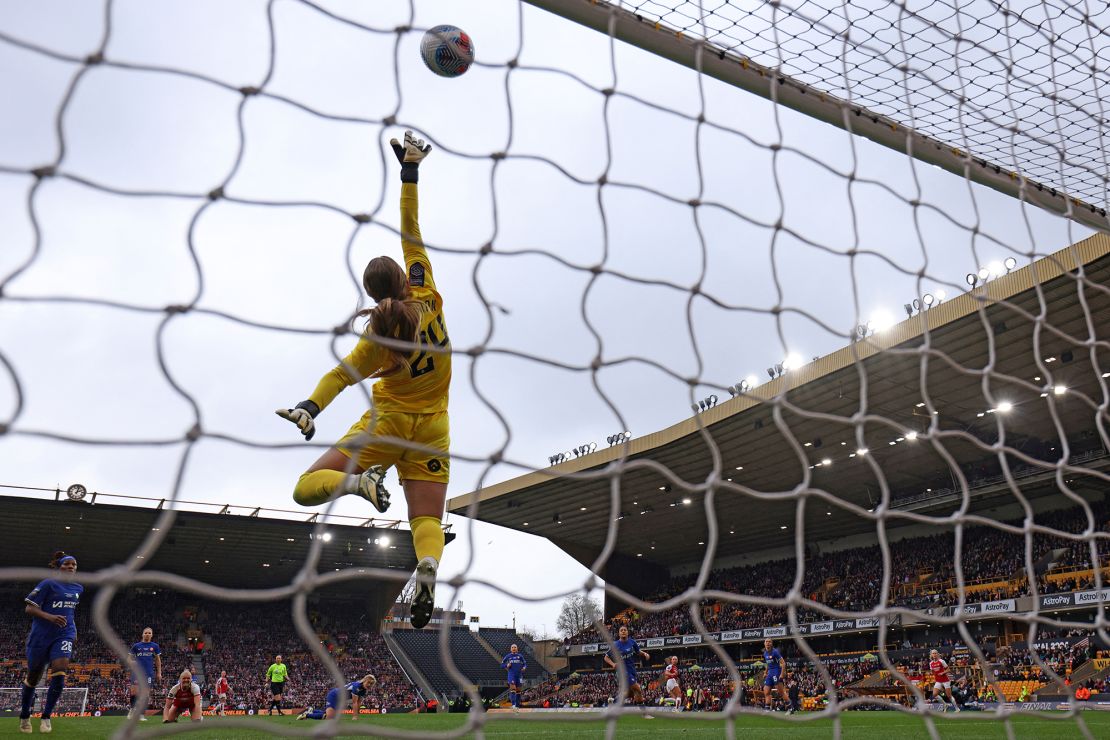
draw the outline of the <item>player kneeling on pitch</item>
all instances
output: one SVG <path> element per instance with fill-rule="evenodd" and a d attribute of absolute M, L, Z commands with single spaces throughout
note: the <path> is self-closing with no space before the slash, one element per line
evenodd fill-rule
<path fill-rule="evenodd" d="M 191 671 L 185 670 L 180 674 L 179 681 L 170 690 L 165 702 L 163 723 L 174 723 L 183 712 L 188 711 L 193 722 L 202 722 L 202 712 L 200 688 L 192 679 Z"/>
<path fill-rule="evenodd" d="M 368 674 L 361 679 L 348 683 L 343 689 L 337 688 L 331 689 L 326 696 L 324 709 L 314 709 L 310 707 L 297 716 L 297 720 L 312 719 L 319 720 L 332 719 L 338 711 L 340 694 L 344 690 L 351 696 L 351 706 L 353 713 L 352 720 L 357 720 L 360 710 L 361 700 L 369 689 L 376 683 L 376 678 L 372 674 Z"/>

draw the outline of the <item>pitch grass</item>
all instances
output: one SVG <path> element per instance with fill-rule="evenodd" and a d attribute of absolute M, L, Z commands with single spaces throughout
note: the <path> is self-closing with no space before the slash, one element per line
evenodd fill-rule
<path fill-rule="evenodd" d="M 493 738 L 555 738 L 559 740 L 605 737 L 603 721 L 535 720 L 504 714 L 485 716 L 485 736 Z M 707 715 L 658 718 L 625 717 L 617 721 L 617 738 L 677 737 L 694 739 L 724 737 L 725 722 Z M 841 729 L 843 739 L 907 740 L 930 737 L 922 719 L 892 712 L 848 712 L 842 716 Z M 832 737 L 832 721 L 825 719 L 800 723 L 773 717 L 745 716 L 736 721 L 736 737 L 782 740 L 815 740 Z M 394 728 L 429 738 L 461 727 L 467 718 L 463 714 L 365 716 L 355 723 L 345 718 L 339 728 L 355 726 L 364 730 Z M 1076 719 L 1064 717 L 1061 713 L 1046 713 L 1042 716 L 1018 716 L 1011 720 L 1015 738 L 1034 740 L 1076 740 L 1083 737 Z M 194 732 L 186 732 L 183 737 L 217 739 L 268 738 L 277 736 L 278 726 L 303 731 L 323 729 L 321 721 L 296 721 L 291 717 L 256 717 L 274 728 L 274 732 L 233 728 L 242 718 L 228 718 L 231 727 L 213 728 L 207 718 Z M 1002 723 L 966 712 L 956 720 L 947 716 L 936 718 L 937 733 L 944 740 L 1000 740 L 1007 736 Z M 53 738 L 107 738 L 125 722 L 123 717 L 55 718 Z M 1093 738 L 1110 738 L 1110 712 L 1087 711 L 1081 716 Z M 0 719 L 0 738 L 25 737 L 18 732 L 18 719 Z M 154 718 L 140 726 L 138 737 L 149 735 L 149 730 L 163 726 Z M 189 723 L 179 722 L 173 729 L 184 730 Z M 37 735 L 38 719 L 32 720 Z"/>

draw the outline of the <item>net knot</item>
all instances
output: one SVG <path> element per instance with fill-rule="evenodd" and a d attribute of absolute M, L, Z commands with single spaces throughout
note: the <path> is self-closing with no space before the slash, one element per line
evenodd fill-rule
<path fill-rule="evenodd" d="M 365 224 L 371 222 L 371 215 L 366 213 L 355 213 L 352 217 L 357 223 L 361 224 Z"/>
<path fill-rule="evenodd" d="M 54 176 L 56 173 L 56 167 L 52 165 L 47 165 L 32 169 L 31 172 L 36 178 L 41 179 Z"/>
<path fill-rule="evenodd" d="M 199 423 L 193 425 L 188 431 L 185 436 L 186 440 L 191 442 L 195 441 L 201 437 L 203 433 L 199 424 Z"/>
<path fill-rule="evenodd" d="M 481 255 L 485 255 L 489 254 L 493 251 L 493 247 L 492 242 L 487 242 L 480 247 L 479 252 Z"/>
<path fill-rule="evenodd" d="M 90 66 L 97 65 L 103 63 L 105 58 L 103 52 L 98 52 L 93 53 L 88 55 L 85 59 L 85 64 Z"/>
<path fill-rule="evenodd" d="M 167 315 L 183 314 L 189 312 L 191 307 L 187 305 L 177 304 L 166 305 L 164 310 Z"/>
<path fill-rule="evenodd" d="M 614 88 L 609 87 L 599 90 L 603 95 L 607 97 L 612 96 L 615 92 Z"/>
<path fill-rule="evenodd" d="M 519 61 L 516 57 L 507 61 L 506 66 L 510 69 L 516 69 L 519 65 Z"/>
<path fill-rule="evenodd" d="M 348 332 L 348 328 L 347 324 L 339 324 L 332 327 L 331 332 L 336 336 L 345 336 Z"/>
<path fill-rule="evenodd" d="M 225 194 L 223 186 L 220 186 L 210 191 L 207 195 L 207 198 L 212 201 L 215 201 L 223 198 Z"/>
<path fill-rule="evenodd" d="M 701 200 L 697 198 L 693 198 L 687 201 L 688 206 L 695 207 L 695 208 L 701 205 Z"/>
<path fill-rule="evenodd" d="M 257 95 L 261 93 L 261 88 L 254 86 L 248 86 L 239 87 L 239 92 L 246 97 Z"/>
<path fill-rule="evenodd" d="M 497 161 L 505 159 L 507 156 L 507 152 L 494 152 L 490 155 L 492 160 Z"/>
<path fill-rule="evenodd" d="M 597 181 L 600 186 L 606 185 L 608 181 L 607 176 L 604 172 L 602 175 L 600 175 Z"/>

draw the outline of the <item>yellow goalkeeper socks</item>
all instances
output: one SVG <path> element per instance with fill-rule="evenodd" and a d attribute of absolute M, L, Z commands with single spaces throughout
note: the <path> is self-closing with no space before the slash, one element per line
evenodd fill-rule
<path fill-rule="evenodd" d="M 348 476 L 345 472 L 322 469 L 301 475 L 295 487 L 293 496 L 296 503 L 305 506 L 313 506 L 325 503 L 335 496 L 346 492 Z"/>
<path fill-rule="evenodd" d="M 428 556 L 434 558 L 437 564 L 440 562 L 445 545 L 445 537 L 439 518 L 427 516 L 410 519 L 410 525 L 417 562 Z"/>

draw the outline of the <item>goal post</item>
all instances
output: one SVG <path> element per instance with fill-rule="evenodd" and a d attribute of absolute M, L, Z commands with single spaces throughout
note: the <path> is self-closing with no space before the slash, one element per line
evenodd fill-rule
<path fill-rule="evenodd" d="M 88 700 L 88 687 L 65 687 L 54 709 L 54 714 L 58 715 L 67 714 L 85 714 Z M 22 687 L 0 687 L 0 713 L 10 716 L 17 713 L 21 710 L 22 698 Z M 32 707 L 32 714 L 40 714 L 46 699 L 47 687 L 37 687 L 35 691 L 35 698 Z"/>
<path fill-rule="evenodd" d="M 638 13 L 605 0 L 523 0 L 529 4 L 772 101 L 952 173 L 1103 232 L 1110 231 L 1106 200 L 1107 174 L 1104 162 L 1077 165 L 1097 186 L 1074 192 L 1035 179 L 967 149 L 963 143 L 930 137 L 903 122 L 803 82 L 734 51 L 712 43 L 700 35 L 668 26 L 660 17 L 670 6 L 701 5 L 680 0 L 637 4 L 648 8 Z M 793 12 L 786 4 L 773 3 L 783 17 Z M 1018 133 L 1013 131 L 1000 128 L 999 137 Z M 1087 202 L 1077 195 L 1094 195 L 1095 202 Z M 1100 129 L 1106 124 L 1097 118 L 1094 125 Z M 1053 142 L 1040 142 L 1050 149 L 1056 146 Z"/>

